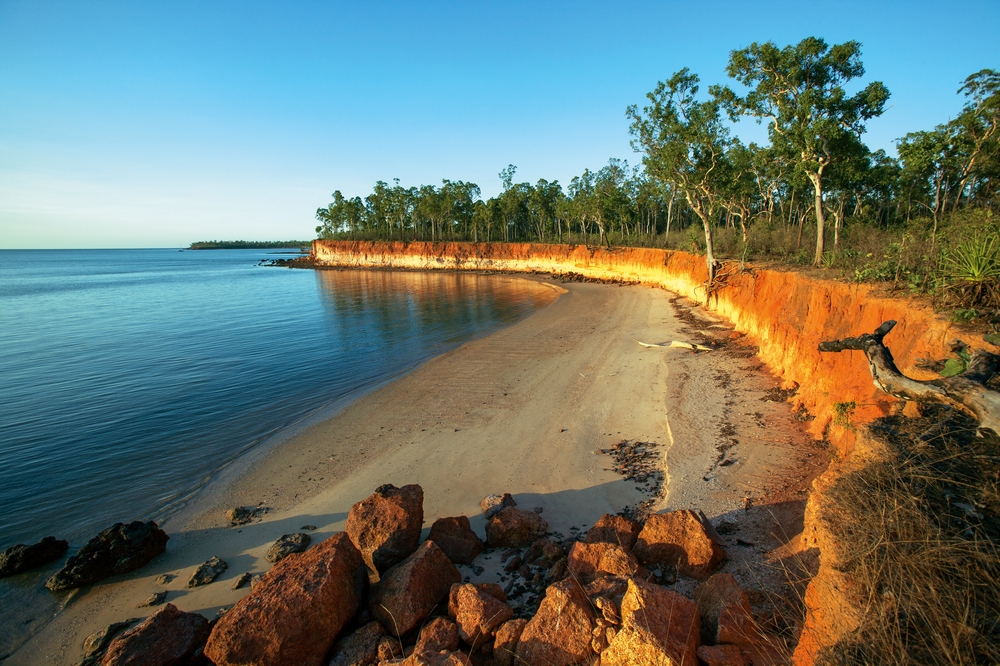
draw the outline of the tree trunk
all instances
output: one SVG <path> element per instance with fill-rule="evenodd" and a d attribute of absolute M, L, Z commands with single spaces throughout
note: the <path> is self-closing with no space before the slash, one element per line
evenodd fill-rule
<path fill-rule="evenodd" d="M 825 220 L 823 210 L 821 173 L 809 174 L 814 187 L 814 206 L 816 215 L 817 227 L 817 234 L 816 247 L 813 264 L 815 266 L 820 266 L 822 262 L 824 250 Z"/>

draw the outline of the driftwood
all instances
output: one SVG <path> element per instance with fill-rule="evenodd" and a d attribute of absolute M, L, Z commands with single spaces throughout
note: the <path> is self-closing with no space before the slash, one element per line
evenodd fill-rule
<path fill-rule="evenodd" d="M 837 352 L 851 350 L 863 351 L 868 359 L 869 369 L 877 388 L 897 398 L 921 402 L 935 402 L 947 404 L 974 417 L 979 421 L 980 427 L 1000 434 L 1000 393 L 989 389 L 985 385 L 997 371 L 1000 364 L 1000 356 L 981 350 L 974 351 L 964 372 L 956 376 L 924 381 L 914 380 L 903 375 L 897 367 L 890 351 L 883 343 L 883 338 L 896 326 L 896 320 L 883 323 L 874 333 L 836 341 L 823 342 L 819 344 L 819 352 Z"/>
<path fill-rule="evenodd" d="M 646 343 L 636 340 L 635 341 L 643 347 L 652 348 L 664 348 L 668 347 L 675 348 L 682 348 L 697 351 L 712 351 L 711 347 L 680 341 L 672 341 L 669 343 L 659 343 L 661 344 Z"/>

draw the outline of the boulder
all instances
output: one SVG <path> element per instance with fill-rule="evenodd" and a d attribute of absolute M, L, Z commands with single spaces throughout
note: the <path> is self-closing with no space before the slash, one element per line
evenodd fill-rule
<path fill-rule="evenodd" d="M 396 659 L 403 660 L 403 647 L 398 639 L 390 636 L 385 636 L 379 642 L 377 652 L 378 664 L 395 663 Z"/>
<path fill-rule="evenodd" d="M 68 542 L 64 540 L 58 540 L 53 536 L 43 537 L 40 542 L 30 545 L 19 544 L 11 547 L 0 553 L 0 578 L 7 577 L 45 565 L 62 557 L 68 549 Z"/>
<path fill-rule="evenodd" d="M 283 664 L 320 666 L 339 631 L 356 613 L 364 597 L 367 577 L 361 555 L 345 533 L 337 533 L 302 555 L 285 559 L 276 564 L 249 593 L 221 618 L 210 635 L 204 654 L 217 666 L 233 666 L 251 664 L 258 666 L 277 666 Z"/>
<path fill-rule="evenodd" d="M 591 645 L 592 633 L 596 619 L 588 598 L 579 583 L 570 577 L 560 582 L 549 586 L 537 612 L 526 624 L 520 637 L 516 650 L 517 663 L 533 664 L 543 664 L 547 666 L 566 666 L 591 659 L 594 655 Z"/>
<path fill-rule="evenodd" d="M 502 602 L 506 602 L 507 598 L 501 586 L 496 583 L 468 583 L 485 594 L 489 595 Z M 457 593 L 461 586 L 457 584 L 451 586 L 449 593 L 448 606 L 448 613 L 451 617 L 455 617 L 458 611 L 458 598 Z"/>
<path fill-rule="evenodd" d="M 84 641 L 83 646 L 85 657 L 79 666 L 95 666 L 99 664 L 113 639 L 127 629 L 140 621 L 140 618 L 132 618 L 121 622 L 114 623 L 89 635 Z"/>
<path fill-rule="evenodd" d="M 592 543 L 576 542 L 572 547 L 567 559 L 568 570 L 583 581 L 588 581 L 603 573 L 621 577 L 628 577 L 633 575 L 639 567 L 638 561 L 632 553 L 616 543 L 604 542 Z"/>
<path fill-rule="evenodd" d="M 352 507 L 347 518 L 346 530 L 352 541 L 361 552 L 365 562 L 371 570 L 380 574 L 404 559 L 415 551 L 419 543 L 423 520 L 423 489 L 418 485 L 408 485 L 400 488 L 388 484 L 378 487 L 372 495 Z"/>
<path fill-rule="evenodd" d="M 208 584 L 212 582 L 222 573 L 228 569 L 228 564 L 224 561 L 214 556 L 200 565 L 195 569 L 187 583 L 187 588 L 192 588 Z"/>
<path fill-rule="evenodd" d="M 464 516 L 440 518 L 432 525 L 428 538 L 436 543 L 455 564 L 471 564 L 478 555 L 483 552 L 485 546 L 472 529 L 468 517 Z"/>
<path fill-rule="evenodd" d="M 129 572 L 137 569 L 165 551 L 168 536 L 152 520 L 146 523 L 136 521 L 129 524 L 117 523 L 94 537 L 75 554 L 69 558 L 63 568 L 46 582 L 46 587 L 53 591 L 60 591 L 89 585 L 110 576 Z"/>
<path fill-rule="evenodd" d="M 504 601 L 502 589 L 495 590 L 472 584 L 455 584 L 451 589 L 449 596 L 449 613 L 453 614 L 462 640 L 474 648 L 491 641 L 498 627 L 514 616 L 513 609 Z"/>
<path fill-rule="evenodd" d="M 275 540 L 266 553 L 265 558 L 268 562 L 277 563 L 289 555 L 306 551 L 312 541 L 310 535 L 303 533 L 285 534 Z"/>
<path fill-rule="evenodd" d="M 245 586 L 251 582 L 253 575 L 251 572 L 245 572 L 237 577 L 232 584 L 231 589 L 236 590 L 241 588 Z"/>
<path fill-rule="evenodd" d="M 516 648 L 528 620 L 524 619 L 512 619 L 505 622 L 496 629 L 493 653 L 494 659 L 494 666 L 514 666 L 518 664 L 516 656 Z"/>
<path fill-rule="evenodd" d="M 698 608 L 692 601 L 677 593 L 654 584 L 630 578 L 620 609 L 621 624 L 609 646 L 601 655 L 601 666 L 643 666 L 649 664 L 658 664 L 665 666 L 696 664 L 700 622 Z"/>
<path fill-rule="evenodd" d="M 712 571 L 724 558 L 715 530 L 701 512 L 680 510 L 661 514 L 655 514 L 649 517 L 638 537 L 633 550 L 639 561 L 645 564 L 676 568 L 678 573 L 702 580 L 708 578 Z"/>
<path fill-rule="evenodd" d="M 171 604 L 167 604 L 140 624 L 125 631 L 111 641 L 101 662 L 102 666 L 178 666 L 186 663 L 198 650 L 203 647 L 211 629 L 209 620 L 200 614 L 183 612 Z"/>
<path fill-rule="evenodd" d="M 639 522 L 625 517 L 611 514 L 605 514 L 591 527 L 586 536 L 586 543 L 610 543 L 617 544 L 626 549 L 632 549 L 641 530 L 642 526 Z"/>
<path fill-rule="evenodd" d="M 164 589 L 164 591 L 155 592 L 144 600 L 137 608 L 152 607 L 158 606 L 165 602 L 168 593 Z"/>
<path fill-rule="evenodd" d="M 520 548 L 528 545 L 544 536 L 548 528 L 547 522 L 537 514 L 509 507 L 503 509 L 494 515 L 486 524 L 487 542 L 491 548 L 506 547 Z"/>
<path fill-rule="evenodd" d="M 697 654 L 699 661 L 705 664 L 705 666 L 749 666 L 750 662 L 746 660 L 739 646 L 733 645 L 715 645 L 711 646 L 704 645 L 697 647 Z"/>
<path fill-rule="evenodd" d="M 461 581 L 461 574 L 440 548 L 432 541 L 425 541 L 414 553 L 398 564 L 386 571 L 381 580 L 374 586 L 369 602 L 369 609 L 372 615 L 395 635 L 401 636 L 420 624 L 447 595 L 452 585 Z"/>
<path fill-rule="evenodd" d="M 509 493 L 488 495 L 480 502 L 480 507 L 487 520 L 491 518 L 504 509 L 510 507 L 515 507 L 516 503 Z"/>
<path fill-rule="evenodd" d="M 351 634 L 338 641 L 335 645 L 328 666 L 369 666 L 378 662 L 378 645 L 386 634 L 385 629 L 375 620 L 366 624 Z"/>
<path fill-rule="evenodd" d="M 473 664 L 464 653 L 456 651 L 446 651 L 437 652 L 433 651 L 427 651 L 421 652 L 415 651 L 407 657 L 380 662 L 380 666 L 470 666 Z"/>
<path fill-rule="evenodd" d="M 415 647 L 414 652 L 430 651 L 434 652 L 458 650 L 459 642 L 459 629 L 455 622 L 443 617 L 437 617 L 428 622 L 421 630 Z"/>
<path fill-rule="evenodd" d="M 751 618 L 751 608 L 749 598 L 733 576 L 729 574 L 715 574 L 697 588 L 694 594 L 694 601 L 698 606 L 701 618 L 701 633 L 702 641 L 706 643 L 735 642 L 730 640 L 720 641 L 718 637 L 719 620 L 725 610 L 729 607 L 733 607 L 733 612 L 727 620 L 730 624 L 741 614 Z"/>
<path fill-rule="evenodd" d="M 227 510 L 226 517 L 232 526 L 237 526 L 246 524 L 267 512 L 270 508 L 261 506 L 241 506 Z"/>

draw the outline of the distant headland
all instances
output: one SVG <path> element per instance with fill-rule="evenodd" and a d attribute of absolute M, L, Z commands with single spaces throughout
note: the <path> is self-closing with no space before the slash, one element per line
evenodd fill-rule
<path fill-rule="evenodd" d="M 191 243 L 187 249 L 194 250 L 219 249 L 249 249 L 272 248 L 308 248 L 312 245 L 310 240 L 302 241 L 297 240 L 279 241 L 246 241 L 242 240 L 222 241 L 211 240 L 213 241 L 200 241 Z"/>

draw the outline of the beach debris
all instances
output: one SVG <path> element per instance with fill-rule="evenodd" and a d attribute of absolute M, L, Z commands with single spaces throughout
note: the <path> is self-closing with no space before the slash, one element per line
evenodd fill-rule
<path fill-rule="evenodd" d="M 365 562 L 371 570 L 381 574 L 413 553 L 419 544 L 423 521 L 423 490 L 419 485 L 413 484 L 397 488 L 389 483 L 377 488 L 374 493 L 364 500 L 352 506 L 346 522 L 346 531 L 351 540 L 360 551 Z"/>
<path fill-rule="evenodd" d="M 515 507 L 516 503 L 513 498 L 509 493 L 488 495 L 480 503 L 480 507 L 484 515 L 488 520 L 504 509 L 510 507 Z"/>
<path fill-rule="evenodd" d="M 439 518 L 432 526 L 428 538 L 436 543 L 445 553 L 454 564 L 472 564 L 473 560 L 484 550 L 485 546 L 472 529 L 468 516 L 453 517 Z"/>
<path fill-rule="evenodd" d="M 169 603 L 141 623 L 123 632 L 111 641 L 101 662 L 102 666 L 121 666 L 137 664 L 176 664 L 185 663 L 204 646 L 211 630 L 211 625 L 208 619 L 199 614 L 184 612 Z"/>
<path fill-rule="evenodd" d="M 630 518 L 641 521 L 652 512 L 663 493 L 663 486 L 666 476 L 662 468 L 662 455 L 656 450 L 660 445 L 654 442 L 645 442 L 637 440 L 622 440 L 609 448 L 599 449 L 599 453 L 611 456 L 615 464 L 607 470 L 620 474 L 625 482 L 632 481 L 638 484 L 637 489 L 648 494 L 648 497 L 634 506 L 628 506 L 620 513 Z"/>
<path fill-rule="evenodd" d="M 232 526 L 237 526 L 246 524 L 266 514 L 270 509 L 265 506 L 240 506 L 227 510 L 226 517 Z"/>
<path fill-rule="evenodd" d="M 712 351 L 712 348 L 703 345 L 679 341 L 672 341 L 668 343 L 661 343 L 657 344 L 651 343 L 646 343 L 636 340 L 635 341 L 644 347 L 651 348 L 680 348 L 698 351 Z"/>
<path fill-rule="evenodd" d="M 514 611 L 506 602 L 506 597 L 500 585 L 493 583 L 475 584 L 467 583 L 452 586 L 449 593 L 448 614 L 455 619 L 460 637 L 469 645 L 479 645 L 491 641 L 499 626 L 513 617 Z"/>
<path fill-rule="evenodd" d="M 53 591 L 61 591 L 88 585 L 113 575 L 121 574 L 138 569 L 165 551 L 168 535 L 152 521 L 146 522 L 136 521 L 129 524 L 117 523 L 95 536 L 74 555 L 69 558 L 63 568 L 46 582 L 46 587 Z"/>
<path fill-rule="evenodd" d="M 514 666 L 519 663 L 516 660 L 516 648 L 528 620 L 521 618 L 515 618 L 504 623 L 496 630 L 494 646 L 494 666 Z"/>
<path fill-rule="evenodd" d="M 591 646 L 596 617 L 586 593 L 579 582 L 572 578 L 567 578 L 548 587 L 538 610 L 525 626 L 519 640 L 516 650 L 517 663 L 532 664 L 550 664 L 563 666 L 590 661 L 595 656 Z"/>
<path fill-rule="evenodd" d="M 161 574 L 155 578 L 155 583 L 159 585 L 167 585 L 172 581 L 175 576 L 172 574 Z"/>
<path fill-rule="evenodd" d="M 606 574 L 623 577 L 633 576 L 639 567 L 637 559 L 630 551 L 615 543 L 601 542 L 593 543 L 575 542 L 572 547 L 567 557 L 567 565 L 570 572 L 582 582 L 588 582 L 599 575 Z"/>
<path fill-rule="evenodd" d="M 369 599 L 368 608 L 372 616 L 386 627 L 392 627 L 397 636 L 404 634 L 420 624 L 448 594 L 452 585 L 461 582 L 461 574 L 443 551 L 432 541 L 424 541 L 416 551 L 400 563 L 385 572 Z"/>
<path fill-rule="evenodd" d="M 630 579 L 620 607 L 621 625 L 608 647 L 601 655 L 601 663 L 605 666 L 625 666 L 638 663 L 697 664 L 697 648 L 699 641 L 699 615 L 696 603 L 678 593 L 641 580 Z"/>
<path fill-rule="evenodd" d="M 154 593 L 137 606 L 137 608 L 154 607 L 162 604 L 165 602 L 167 595 L 167 591 L 162 591 Z"/>
<path fill-rule="evenodd" d="M 386 634 L 385 630 L 377 621 L 370 621 L 354 632 L 339 640 L 335 645 L 328 666 L 354 666 L 358 664 L 377 664 L 379 643 Z"/>
<path fill-rule="evenodd" d="M 0 578 L 7 577 L 45 565 L 62 557 L 68 549 L 69 543 L 64 540 L 58 540 L 53 536 L 47 536 L 37 543 L 31 545 L 19 544 L 11 547 L 0 553 Z"/>
<path fill-rule="evenodd" d="M 306 550 L 311 542 L 311 538 L 308 534 L 302 533 L 295 533 L 283 535 L 274 541 L 266 553 L 265 558 L 268 562 L 277 563 L 292 553 L 300 553 Z"/>
<path fill-rule="evenodd" d="M 84 641 L 83 646 L 85 657 L 79 666 L 97 666 L 101 661 L 111 641 L 118 635 L 133 625 L 139 622 L 141 618 L 131 618 L 124 621 L 113 623 L 102 629 L 90 634 Z"/>
<path fill-rule="evenodd" d="M 622 516 L 610 514 L 604 514 L 588 531 L 585 539 L 586 543 L 598 543 L 603 542 L 617 544 L 627 549 L 631 549 L 634 545 L 642 526 L 638 521 Z"/>
<path fill-rule="evenodd" d="M 192 588 L 208 584 L 212 582 L 222 573 L 228 569 L 228 564 L 224 561 L 214 556 L 200 565 L 195 569 L 187 583 L 187 588 Z"/>
<path fill-rule="evenodd" d="M 250 572 L 245 572 L 236 578 L 232 585 L 231 589 L 235 590 L 240 589 L 245 586 L 251 582 L 253 578 L 253 574 Z"/>
<path fill-rule="evenodd" d="M 655 514 L 648 517 L 632 551 L 643 564 L 676 568 L 679 574 L 702 580 L 707 579 L 715 567 L 725 558 L 719 543 L 720 538 L 708 520 L 701 511 L 678 510 L 662 514 Z"/>
<path fill-rule="evenodd" d="M 521 510 L 513 507 L 507 507 L 492 517 L 486 524 L 487 543 L 491 548 L 504 547 L 524 547 L 544 536 L 548 528 L 547 522 L 534 512 Z"/>
<path fill-rule="evenodd" d="M 361 556 L 345 533 L 337 533 L 301 555 L 283 560 L 276 564 L 254 589 L 220 619 L 211 633 L 203 654 L 217 666 L 233 666 L 237 664 L 323 664 L 336 636 L 357 612 L 364 598 L 367 577 Z"/>
<path fill-rule="evenodd" d="M 437 652 L 457 650 L 459 645 L 459 629 L 455 622 L 450 619 L 442 617 L 436 617 L 429 621 L 421 630 L 414 649 L 415 653 L 427 651 Z"/>

